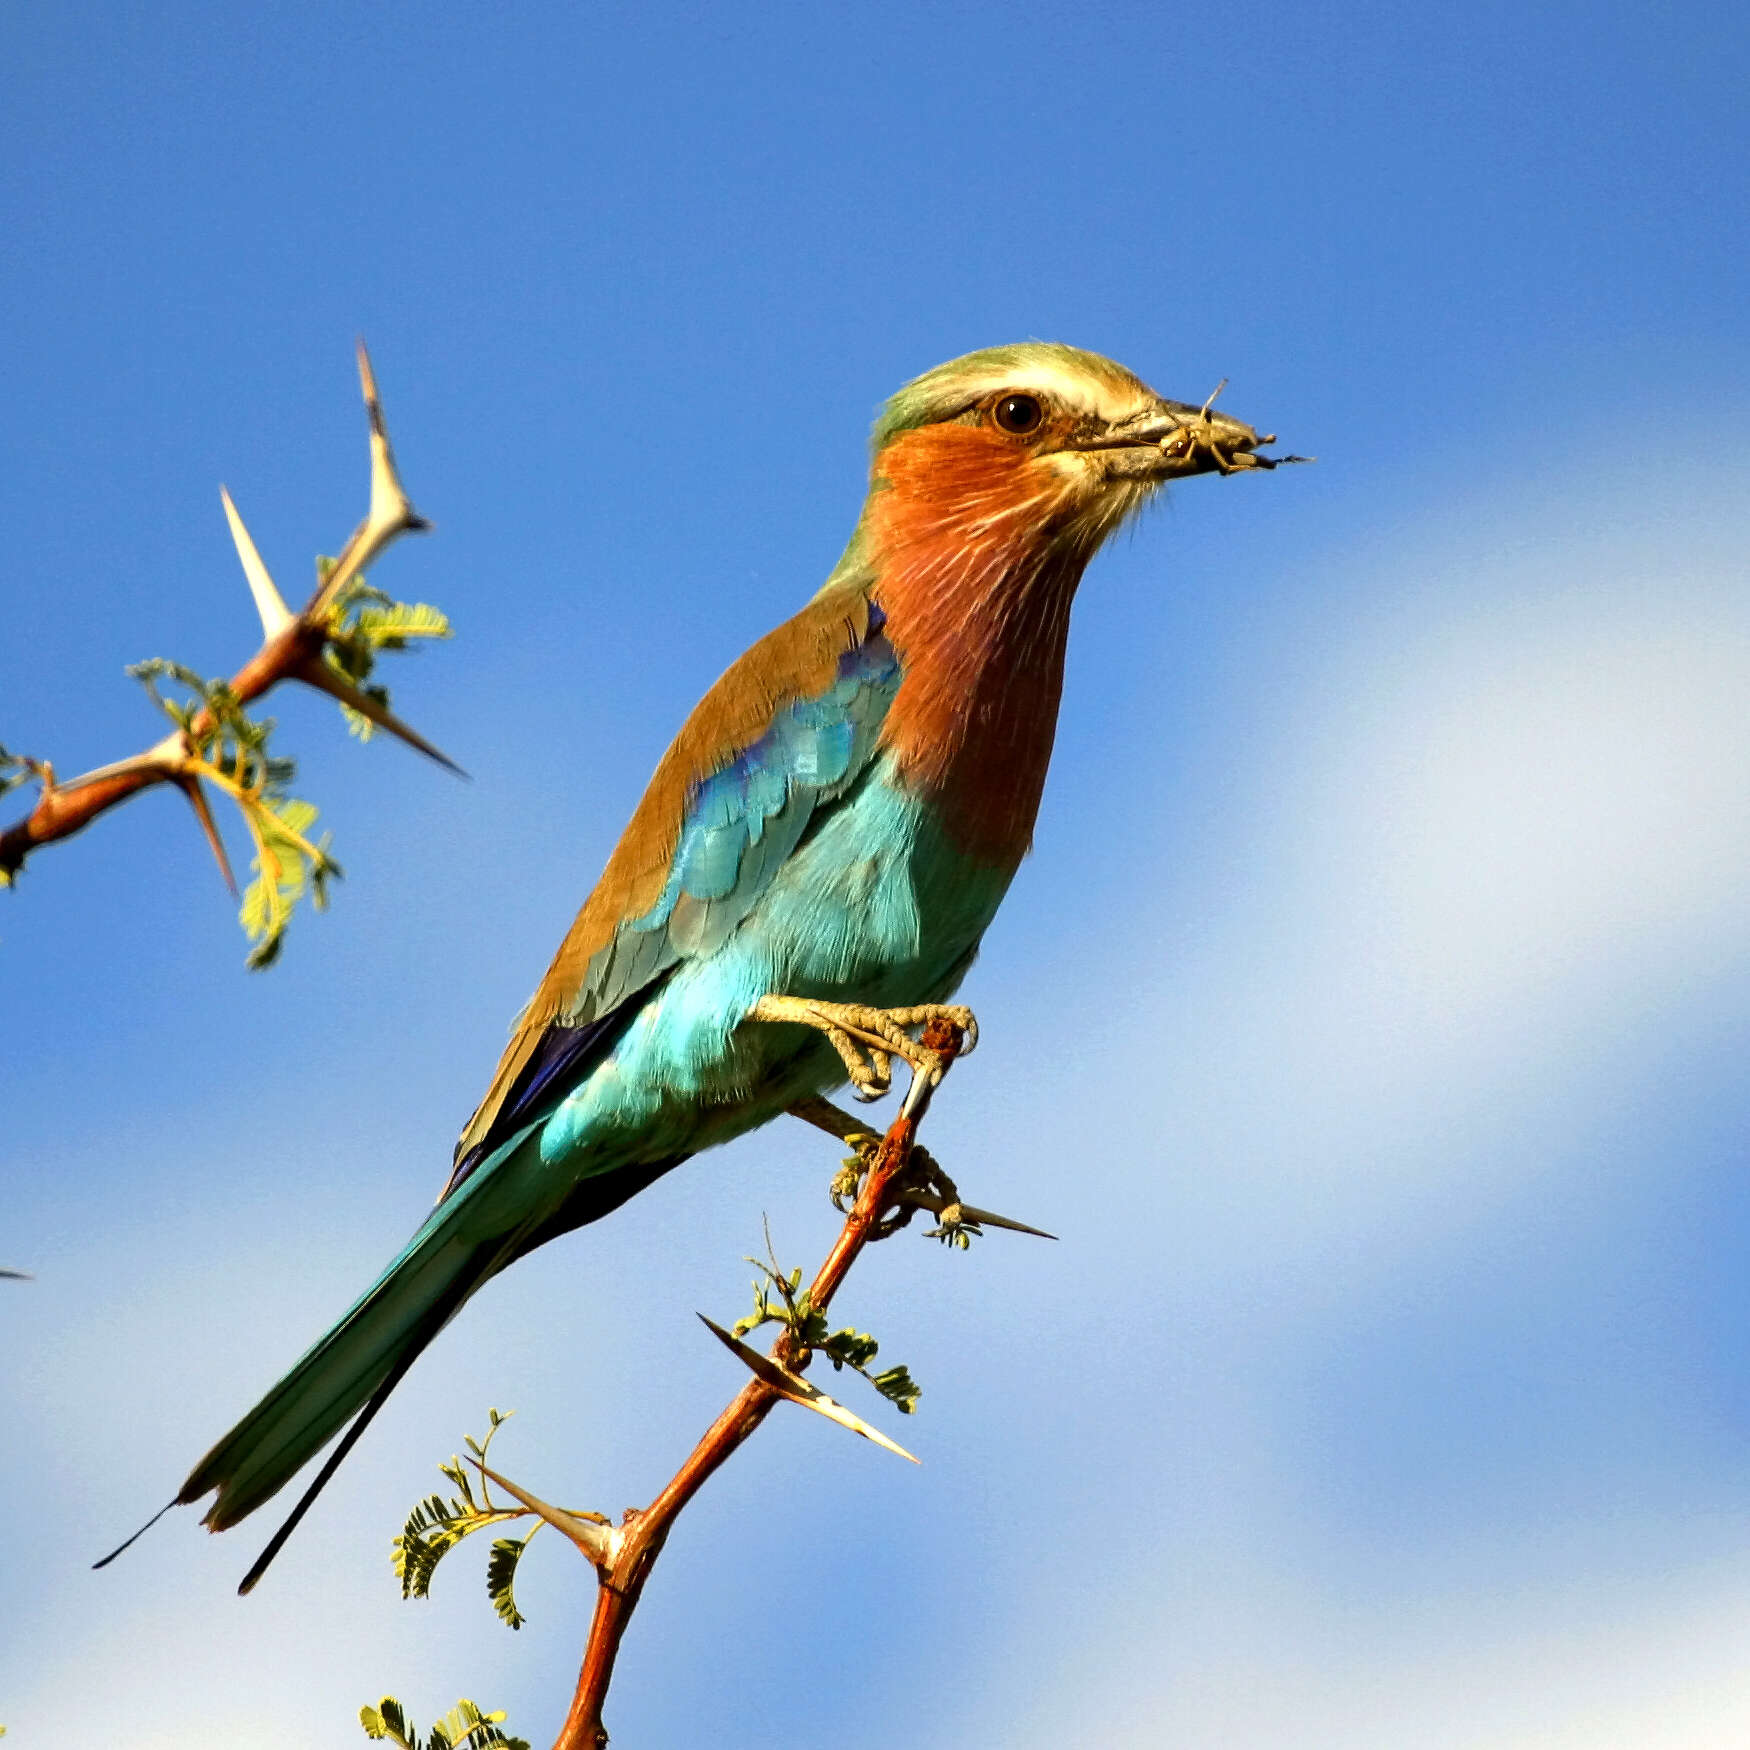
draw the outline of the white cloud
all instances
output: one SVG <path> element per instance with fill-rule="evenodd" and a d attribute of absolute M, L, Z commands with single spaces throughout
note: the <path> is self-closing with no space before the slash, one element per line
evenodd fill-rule
<path fill-rule="evenodd" d="M 1289 1574 L 1232 1565 L 1175 1590 L 1172 1607 L 1138 1612 L 1133 1601 L 1086 1639 L 1041 1710 L 1002 1726 L 1001 1741 L 1017 1747 L 1081 1743 L 1107 1750 L 1556 1750 L 1716 1750 L 1750 1741 L 1750 1686 L 1743 1651 L 1750 1628 L 1750 1569 L 1597 1584 L 1581 1581 L 1533 1592 L 1449 1595 L 1358 1607 L 1353 1598 L 1322 1596 Z"/>

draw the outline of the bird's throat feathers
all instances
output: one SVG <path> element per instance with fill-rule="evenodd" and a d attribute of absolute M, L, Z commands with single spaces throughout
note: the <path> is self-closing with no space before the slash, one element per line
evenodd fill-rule
<path fill-rule="evenodd" d="M 943 423 L 903 433 L 882 448 L 861 532 L 873 599 L 886 617 L 885 632 L 900 656 L 904 677 L 881 734 L 906 784 L 929 798 L 952 837 L 979 859 L 1013 868 L 1028 850 L 1053 744 L 1071 606 L 1082 572 L 1100 543 L 1143 495 L 1089 502 L 1074 476 L 973 424 Z"/>

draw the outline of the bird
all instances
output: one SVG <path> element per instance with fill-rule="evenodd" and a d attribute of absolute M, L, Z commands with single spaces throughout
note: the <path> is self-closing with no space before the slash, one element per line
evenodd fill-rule
<path fill-rule="evenodd" d="M 191 1471 L 171 1506 L 211 1499 L 203 1524 L 224 1531 L 259 1509 L 344 1429 L 348 1432 L 239 1589 L 248 1591 L 414 1360 L 483 1283 L 546 1242 L 606 1215 L 690 1156 L 744 1134 L 849 1081 L 863 1099 L 885 1093 L 896 1058 L 933 1077 L 942 1066 L 915 1033 L 934 1016 L 973 1028 L 971 1012 L 951 1002 L 1031 843 L 1057 724 L 1072 599 L 1095 551 L 1170 478 L 1277 466 L 1260 448 L 1276 440 L 1211 407 L 1164 398 L 1112 359 L 1068 345 L 1032 341 L 971 352 L 914 378 L 887 402 L 872 430 L 869 492 L 844 553 L 816 595 L 724 672 L 684 723 L 514 1030 L 485 1095 L 462 1132 L 439 1201 L 377 1280 Z"/>

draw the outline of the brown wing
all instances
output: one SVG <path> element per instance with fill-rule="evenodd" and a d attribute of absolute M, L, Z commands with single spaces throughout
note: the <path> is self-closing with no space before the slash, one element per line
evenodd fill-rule
<path fill-rule="evenodd" d="M 826 693 L 839 681 L 841 658 L 864 644 L 870 631 L 870 606 L 860 587 L 849 585 L 817 595 L 802 611 L 752 646 L 705 694 L 662 759 L 617 846 L 533 996 L 520 1015 L 487 1093 L 460 1136 L 455 1157 L 479 1156 L 503 1113 L 557 1051 L 571 1057 L 599 1040 L 617 1009 L 710 935 L 710 922 L 684 895 L 659 927 L 636 928 L 660 905 L 668 888 L 689 807 L 702 785 L 730 766 L 770 731 L 785 707 Z M 547 1037 L 556 1027 L 575 1036 L 555 1041 Z"/>

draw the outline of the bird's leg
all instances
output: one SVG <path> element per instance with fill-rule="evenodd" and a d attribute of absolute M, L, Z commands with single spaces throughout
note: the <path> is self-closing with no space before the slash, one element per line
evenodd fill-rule
<path fill-rule="evenodd" d="M 939 1225 L 925 1235 L 963 1249 L 988 1226 L 1047 1238 L 1056 1237 L 1034 1226 L 964 1203 L 955 1184 L 927 1150 L 915 1144 L 907 1168 L 893 1183 L 896 1205 L 872 1233 L 870 1238 L 882 1238 L 908 1224 L 913 1210 L 921 1209 L 937 1215 Z M 857 1117 L 820 1096 L 808 1096 L 788 1108 L 789 1113 L 836 1137 L 851 1149 L 828 1188 L 836 1208 L 847 1214 L 881 1141 Z"/>
<path fill-rule="evenodd" d="M 778 995 L 766 995 L 749 1011 L 748 1020 L 763 1022 L 792 1022 L 812 1027 L 823 1033 L 841 1058 L 857 1099 L 868 1101 L 882 1097 L 890 1090 L 892 1058 L 901 1057 L 932 1084 L 940 1081 L 945 1065 L 941 1055 L 912 1038 L 908 1030 L 938 1019 L 948 1021 L 966 1033 L 965 1053 L 977 1043 L 977 1024 L 970 1009 L 960 1005 L 929 1004 L 887 1009 Z"/>
<path fill-rule="evenodd" d="M 859 1146 L 864 1138 L 870 1134 L 868 1124 L 821 1096 L 806 1096 L 787 1108 L 788 1113 L 853 1146 Z"/>
<path fill-rule="evenodd" d="M 790 1113 L 837 1137 L 850 1150 L 828 1187 L 830 1199 L 841 1214 L 850 1214 L 866 1176 L 882 1147 L 882 1138 L 866 1129 L 857 1118 L 821 1097 L 806 1097 L 789 1108 Z M 868 1234 L 869 1241 L 883 1239 L 909 1224 L 918 1202 L 909 1194 L 913 1184 L 935 1180 L 947 1183 L 931 1156 L 918 1144 L 913 1143 L 906 1164 L 890 1182 L 891 1201 L 885 1205 Z"/>

